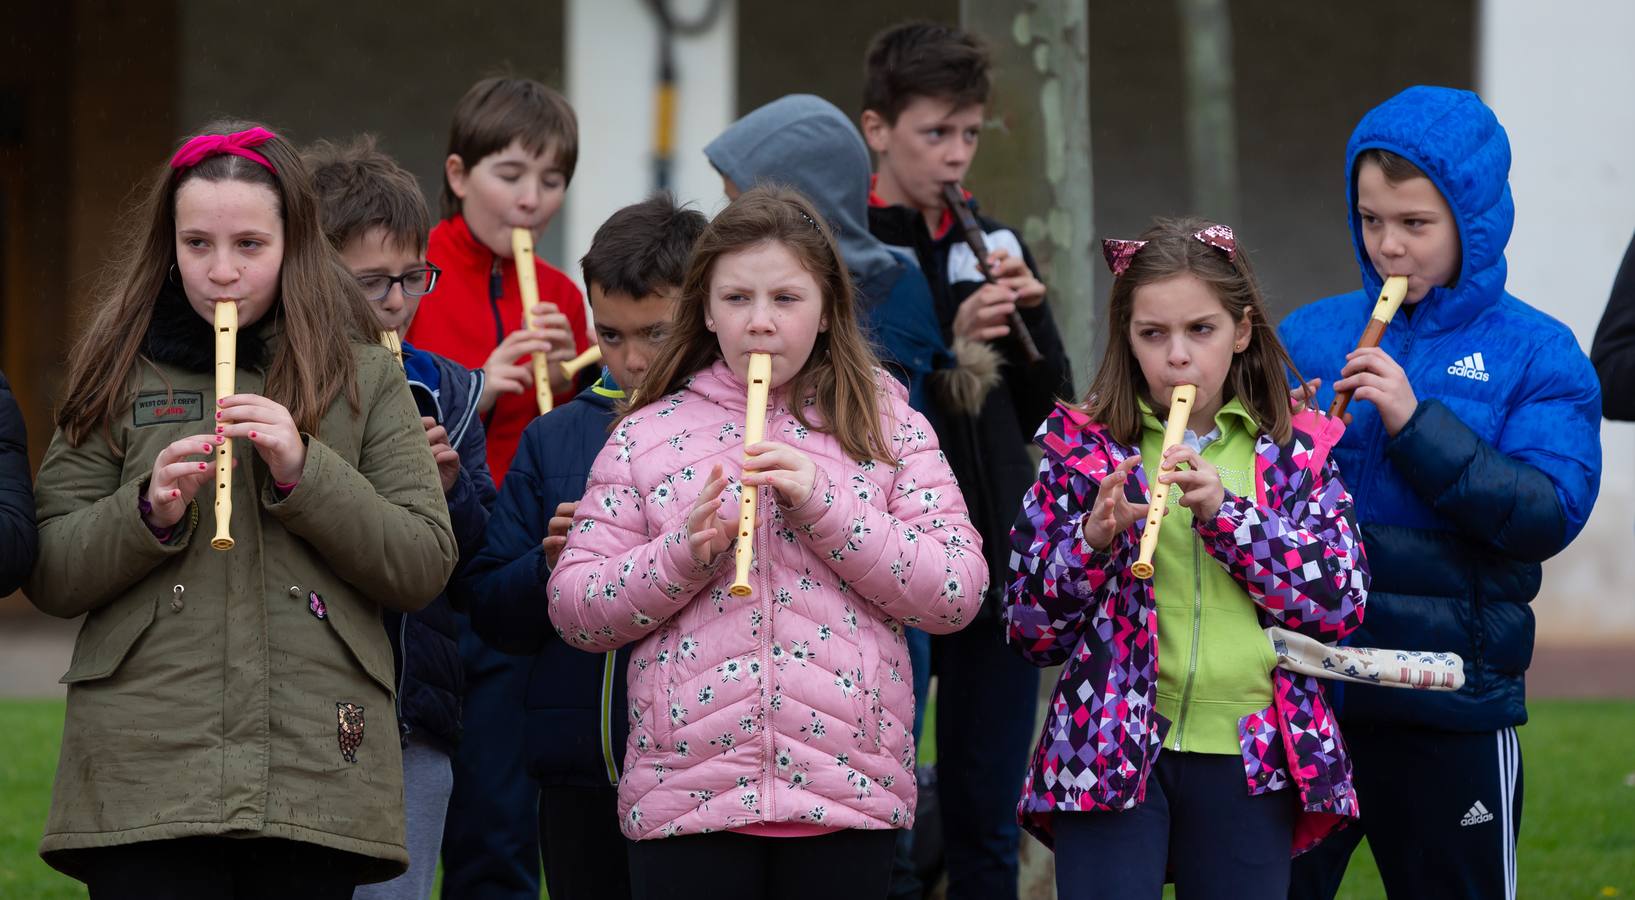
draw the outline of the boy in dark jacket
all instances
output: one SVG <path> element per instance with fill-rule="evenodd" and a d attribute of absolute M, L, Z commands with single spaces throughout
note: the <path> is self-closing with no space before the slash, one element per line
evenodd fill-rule
<path fill-rule="evenodd" d="M 876 35 L 867 55 L 861 131 L 878 158 L 869 210 L 869 229 L 884 243 L 913 253 L 930 284 L 937 321 L 958 362 L 954 371 L 938 374 L 930 419 L 965 495 L 972 520 L 981 533 L 991 573 L 989 594 L 974 622 L 960 633 L 932 638 L 933 671 L 937 679 L 938 788 L 951 898 L 1015 898 L 1019 833 L 1015 813 L 1015 773 L 1024 769 L 1033 743 L 1039 672 L 1007 649 L 997 613 L 1006 580 L 1010 528 L 1036 473 L 1028 446 L 1057 397 L 1070 393 L 1069 364 L 1030 254 L 1014 230 L 978 215 L 991 256 L 978 260 L 942 199 L 943 184 L 961 181 L 973 160 L 990 84 L 988 54 L 975 38 L 957 29 L 929 23 L 909 23 Z M 1010 312 L 1019 313 L 1043 359 L 1030 364 L 1006 323 Z M 983 271 L 996 275 L 998 284 L 985 284 Z"/>
<path fill-rule="evenodd" d="M 424 900 L 430 896 L 453 779 L 451 759 L 460 738 L 464 673 L 454 609 L 445 593 L 418 613 L 387 611 L 384 617 L 396 663 L 398 718 L 402 732 L 406 822 L 410 868 L 393 881 L 360 887 L 355 896 L 372 900 Z M 402 339 L 423 297 L 435 288 L 439 271 L 425 260 L 430 217 L 414 178 L 365 137 L 345 147 L 321 142 L 305 153 L 321 198 L 324 232 L 373 305 L 382 328 Z M 459 549 L 460 561 L 453 577 L 459 579 L 481 542 L 495 490 L 486 462 L 484 431 L 477 408 L 484 377 L 446 358 L 403 343 L 403 365 L 434 455 Z"/>
<path fill-rule="evenodd" d="M 25 422 L 4 374 L 0 372 L 0 597 L 10 594 L 21 586 L 32 571 L 38 550 L 38 538 L 27 448 Z"/>
<path fill-rule="evenodd" d="M 698 211 L 678 209 L 667 194 L 616 211 L 597 231 L 582 264 L 605 368 L 596 384 L 526 428 L 495 507 L 484 545 L 471 566 L 461 595 L 469 597 L 473 627 L 486 642 L 508 653 L 534 656 L 526 696 L 525 736 L 530 774 L 539 781 L 539 850 L 552 900 L 629 897 L 626 852 L 618 822 L 616 790 L 627 729 L 625 683 L 628 650 L 592 655 L 569 647 L 553 630 L 546 611 L 546 584 L 596 455 L 607 441 L 616 403 L 626 396 L 620 386 L 638 383 L 665 339 L 690 252 L 707 221 Z"/>
<path fill-rule="evenodd" d="M 1299 371 L 1320 385 L 1315 402 L 1327 409 L 1336 390 L 1352 392 L 1351 423 L 1333 454 L 1353 492 L 1373 579 L 1366 618 L 1352 638 L 1358 645 L 1459 652 L 1468 680 L 1457 694 L 1348 685 L 1333 693 L 1355 767 L 1360 822 L 1296 861 L 1291 897 L 1333 898 L 1352 850 L 1365 835 L 1391 897 L 1488 898 L 1516 896 L 1516 847 L 1522 801 L 1522 766 L 1515 728 L 1526 721 L 1524 675 L 1530 661 L 1542 561 L 1561 551 L 1580 532 L 1594 505 L 1600 478 L 1600 396 L 1594 370 L 1566 326 L 1507 293 L 1504 251 L 1514 222 L 1508 137 L 1492 112 L 1473 92 L 1421 86 L 1408 89 L 1365 115 L 1347 144 L 1346 173 L 1352 240 L 1362 274 L 1363 289 L 1313 303 L 1292 313 L 1279 329 Z M 1383 281 L 1388 276 L 1408 277 L 1407 298 L 1376 349 L 1354 349 Z"/>

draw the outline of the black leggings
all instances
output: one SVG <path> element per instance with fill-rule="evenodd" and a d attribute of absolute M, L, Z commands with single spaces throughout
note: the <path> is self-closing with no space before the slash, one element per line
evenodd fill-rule
<path fill-rule="evenodd" d="M 758 900 L 879 900 L 887 895 L 897 834 L 896 830 L 843 830 L 813 837 L 764 837 L 724 833 L 636 841 L 629 844 L 632 895 L 635 900 Z"/>
<path fill-rule="evenodd" d="M 74 856 L 79 875 L 87 884 L 90 900 L 270 900 L 299 897 L 303 900 L 349 900 L 364 859 L 356 855 L 307 843 L 274 838 L 191 837 L 75 851 Z"/>
<path fill-rule="evenodd" d="M 1294 823 L 1298 813 L 1298 799 L 1293 787 L 1250 797 L 1240 756 L 1186 753 L 1164 750 L 1148 780 L 1145 800 L 1133 809 L 1114 812 L 1066 812 L 1054 814 L 1056 879 L 1060 900 L 1160 900 L 1167 871 L 1173 876 L 1177 900 L 1285 900 L 1288 891 Z"/>

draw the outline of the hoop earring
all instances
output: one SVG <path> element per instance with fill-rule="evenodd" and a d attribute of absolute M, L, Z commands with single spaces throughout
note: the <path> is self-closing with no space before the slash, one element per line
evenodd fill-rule
<path fill-rule="evenodd" d="M 177 265 L 173 263 L 169 268 L 167 275 L 167 280 L 172 284 L 179 284 L 179 273 Z"/>

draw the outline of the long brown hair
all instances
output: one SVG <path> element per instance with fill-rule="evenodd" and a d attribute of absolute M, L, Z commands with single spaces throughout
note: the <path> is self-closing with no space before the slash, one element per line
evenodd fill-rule
<path fill-rule="evenodd" d="M 793 414 L 804 427 L 832 435 L 852 459 L 894 462 L 880 417 L 878 360 L 866 341 L 857 320 L 850 276 L 830 231 L 808 199 L 787 188 L 760 186 L 744 192 L 709 222 L 690 256 L 670 337 L 633 396 L 644 402 L 678 390 L 688 377 L 720 359 L 719 339 L 705 325 L 712 272 L 719 258 L 775 240 L 788 249 L 821 287 L 827 330 L 819 334 L 803 368 L 785 385 Z M 804 401 L 813 399 L 822 422 L 807 421 Z"/>
<path fill-rule="evenodd" d="M 1288 373 L 1301 382 L 1297 369 L 1265 314 L 1265 303 L 1246 252 L 1240 242 L 1232 256 L 1195 238 L 1195 234 L 1217 223 L 1195 218 L 1159 219 L 1139 238 L 1148 242 L 1133 255 L 1125 272 L 1114 280 L 1109 303 L 1110 324 L 1103 361 L 1079 409 L 1106 428 L 1113 439 L 1125 444 L 1135 444 L 1142 428 L 1139 401 L 1145 400 L 1152 409 L 1160 408 L 1151 396 L 1129 340 L 1136 288 L 1189 273 L 1211 288 L 1235 324 L 1246 320 L 1252 325 L 1246 350 L 1234 354 L 1225 383 L 1224 399 L 1238 398 L 1261 429 L 1282 444 L 1293 435 Z"/>
<path fill-rule="evenodd" d="M 279 136 L 253 148 L 273 165 L 275 172 L 237 155 L 216 155 L 180 172 L 164 164 L 130 216 L 124 252 L 108 265 L 91 322 L 70 352 L 67 393 L 56 420 L 71 445 L 78 446 L 94 430 L 118 419 L 131 397 L 133 376 L 157 298 L 176 259 L 175 200 L 180 186 L 195 179 L 213 182 L 236 181 L 267 186 L 276 195 L 285 233 L 279 295 L 268 315 L 282 319 L 282 334 L 274 349 L 266 381 L 267 395 L 288 408 L 299 430 L 314 434 L 324 413 L 342 392 L 355 412 L 359 405 L 352 341 L 370 341 L 378 326 L 365 298 L 322 233 L 314 182 L 293 145 Z M 246 121 L 217 121 L 199 133 L 229 134 L 257 126 Z"/>

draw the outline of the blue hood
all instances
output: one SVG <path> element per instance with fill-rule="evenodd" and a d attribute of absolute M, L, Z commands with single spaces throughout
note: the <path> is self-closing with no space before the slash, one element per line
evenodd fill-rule
<path fill-rule="evenodd" d="M 1376 297 L 1383 282 L 1368 258 L 1357 210 L 1356 163 L 1361 152 L 1380 148 L 1408 159 L 1429 177 L 1451 208 L 1458 227 L 1462 251 L 1461 271 L 1452 287 L 1433 289 L 1421 302 L 1415 317 L 1426 316 L 1425 327 L 1434 332 L 1459 327 L 1502 297 L 1507 276 L 1503 252 L 1513 229 L 1515 209 L 1508 181 L 1511 153 L 1507 135 L 1494 114 L 1474 92 L 1429 86 L 1415 86 L 1407 89 L 1370 111 L 1359 123 L 1348 142 L 1346 160 L 1348 214 L 1353 242 L 1367 295 Z"/>

